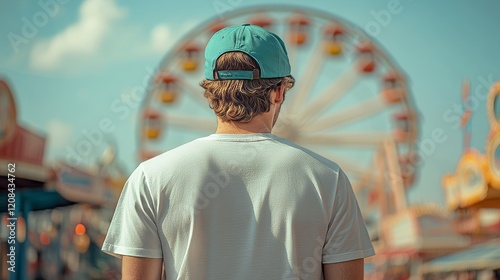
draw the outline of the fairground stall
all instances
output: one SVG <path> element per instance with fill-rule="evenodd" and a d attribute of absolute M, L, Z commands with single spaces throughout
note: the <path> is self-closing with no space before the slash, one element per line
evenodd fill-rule
<path fill-rule="evenodd" d="M 125 173 L 116 160 L 116 150 L 111 146 L 104 148 L 102 158 L 96 160 L 96 165 L 83 167 L 70 165 L 62 162 L 48 165 L 44 160 L 46 138 L 38 133 L 28 129 L 19 124 L 17 120 L 17 109 L 12 91 L 5 81 L 0 80 L 0 167 L 0 210 L 1 220 L 0 237 L 2 252 L 0 257 L 1 279 L 33 279 L 42 277 L 46 279 L 65 279 L 70 276 L 74 279 L 114 279 L 113 271 L 119 270 L 114 260 L 107 260 L 105 254 L 100 253 L 100 248 L 119 193 L 123 185 Z"/>
<path fill-rule="evenodd" d="M 472 239 L 473 246 L 462 251 L 439 258 L 431 261 L 424 266 L 424 272 L 429 277 L 458 277 L 465 274 L 475 277 L 485 275 L 493 279 L 500 279 L 500 166 L 500 81 L 490 87 L 486 104 L 488 117 L 490 122 L 490 132 L 485 145 L 484 153 L 474 149 L 470 148 L 470 127 L 468 127 L 471 111 L 463 120 L 463 125 L 466 129 L 464 144 L 464 151 L 457 165 L 455 173 L 446 175 L 442 178 L 447 207 L 453 213 L 455 230 Z M 464 97 L 468 99 L 468 85 L 464 84 Z"/>

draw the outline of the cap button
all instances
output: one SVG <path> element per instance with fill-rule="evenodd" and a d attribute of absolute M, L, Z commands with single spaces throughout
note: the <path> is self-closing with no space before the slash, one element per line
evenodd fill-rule
<path fill-rule="evenodd" d="M 241 25 L 243 26 L 250 26 L 250 24 L 246 23 L 244 24 Z"/>

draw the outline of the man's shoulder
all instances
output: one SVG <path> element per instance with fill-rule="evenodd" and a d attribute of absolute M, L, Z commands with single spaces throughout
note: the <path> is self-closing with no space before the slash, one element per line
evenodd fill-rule
<path fill-rule="evenodd" d="M 338 172 L 340 169 L 339 165 L 335 162 L 307 148 L 293 142 L 289 140 L 275 136 L 275 139 L 279 142 L 284 145 L 287 150 L 286 156 L 288 156 L 287 160 L 293 160 L 294 158 L 299 161 L 306 161 L 310 163 L 325 167 L 325 168 L 333 170 L 333 171 Z"/>
<path fill-rule="evenodd" d="M 155 170 L 162 172 L 168 167 L 173 167 L 178 166 L 184 162 L 188 161 L 193 156 L 201 156 L 200 152 L 204 149 L 199 148 L 204 145 L 204 141 L 200 141 L 204 138 L 199 138 L 171 149 L 162 153 L 143 162 L 141 164 L 145 170 L 147 170 L 151 172 Z"/>
<path fill-rule="evenodd" d="M 231 155 L 235 157 L 253 155 L 253 151 L 268 159 L 274 158 L 277 161 L 282 161 L 288 164 L 296 163 L 299 168 L 305 164 L 319 168 L 324 168 L 332 171 L 338 173 L 340 169 L 337 163 L 309 149 L 284 138 L 279 137 L 274 135 L 270 135 L 268 141 L 245 142 L 241 142 L 241 151 L 235 153 Z M 142 163 L 144 169 L 154 173 L 158 172 L 163 173 L 167 170 L 175 170 L 181 168 L 187 168 L 194 164 L 199 163 L 204 156 L 219 157 L 225 149 L 223 141 L 215 141 L 220 145 L 212 145 L 215 143 L 208 137 L 202 137 L 189 142 L 167 151 Z M 259 148 L 254 150 L 250 149 L 252 145 L 258 145 Z M 275 155 L 270 158 L 270 154 Z"/>

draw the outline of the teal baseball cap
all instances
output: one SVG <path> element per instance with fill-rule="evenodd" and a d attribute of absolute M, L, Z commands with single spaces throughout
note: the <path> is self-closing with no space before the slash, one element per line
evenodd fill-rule
<path fill-rule="evenodd" d="M 242 24 L 221 29 L 212 36 L 207 45 L 205 51 L 205 78 L 209 80 L 248 80 L 285 77 L 291 75 L 291 69 L 287 52 L 283 41 L 275 34 L 265 29 L 255 25 L 247 24 Z M 228 52 L 242 52 L 252 57 L 258 64 L 260 69 L 246 70 L 215 70 L 217 60 L 221 55 Z"/>

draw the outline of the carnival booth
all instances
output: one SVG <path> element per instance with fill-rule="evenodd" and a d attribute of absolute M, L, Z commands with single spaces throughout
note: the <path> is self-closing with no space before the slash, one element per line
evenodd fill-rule
<path fill-rule="evenodd" d="M 480 244 L 475 245 L 462 251 L 431 260 L 423 266 L 423 270 L 424 274 L 436 274 L 441 279 L 453 275 L 457 276 L 466 274 L 472 274 L 479 279 L 500 279 L 500 240 L 499 238 L 487 241 Z"/>
<path fill-rule="evenodd" d="M 18 124 L 17 119 L 17 112 L 14 97 L 6 81 L 0 80 L 0 163 L 2 167 L 0 171 L 2 186 L 0 194 L 0 211 L 6 213 L 2 217 L 2 226 L 0 231 L 2 236 L 2 252 L 9 252 L 9 254 L 1 254 L 2 279 L 8 279 L 10 274 L 10 279 L 27 279 L 27 252 L 28 241 L 26 237 L 28 220 L 27 212 L 68 205 L 72 203 L 64 198 L 55 191 L 45 190 L 44 186 L 50 175 L 50 170 L 44 164 L 45 137 Z"/>
<path fill-rule="evenodd" d="M 490 132 L 486 142 L 484 154 L 477 150 L 471 148 L 466 143 L 464 151 L 457 165 L 456 171 L 452 174 L 446 174 L 443 178 L 443 188 L 448 209 L 454 212 L 456 220 L 456 226 L 460 233 L 472 236 L 481 241 L 484 237 L 500 237 L 500 97 L 500 82 L 498 82 L 490 88 L 486 106 L 488 115 L 490 122 Z"/>
<path fill-rule="evenodd" d="M 490 134 L 487 138 L 484 154 L 477 150 L 470 148 L 470 131 L 466 131 L 464 145 L 464 151 L 457 165 L 456 171 L 452 174 L 445 174 L 442 181 L 447 207 L 454 215 L 454 226 L 457 232 L 470 237 L 474 246 L 455 253 L 432 260 L 424 265 L 423 272 L 428 276 L 446 277 L 458 273 L 469 273 L 477 276 L 481 274 L 494 275 L 487 279 L 500 279 L 500 152 L 500 97 L 500 81 L 490 87 L 486 105 L 491 128 Z M 465 115 L 467 119 L 463 120 L 463 125 L 466 129 L 471 113 Z M 468 86 L 467 83 L 464 87 L 465 95 L 468 100 Z"/>
<path fill-rule="evenodd" d="M 125 173 L 116 160 L 116 149 L 110 146 L 104 149 L 103 155 L 93 167 L 72 166 L 64 162 L 48 165 L 44 160 L 46 137 L 24 127 L 18 123 L 16 106 L 14 96 L 9 86 L 4 80 L 0 80 L 0 165 L 1 186 L 0 191 L 0 212 L 2 225 L 0 231 L 2 254 L 0 258 L 1 279 L 31 279 L 42 276 L 47 279 L 55 279 L 60 276 L 80 273 L 83 269 L 91 272 L 93 267 L 100 265 L 109 265 L 110 262 L 96 263 L 103 256 L 99 252 L 113 210 L 125 179 Z"/>
<path fill-rule="evenodd" d="M 422 264 L 429 260 L 447 253 L 454 252 L 464 248 L 469 244 L 469 239 L 457 233 L 449 216 L 445 211 L 436 205 L 430 204 L 423 204 L 419 205 L 413 205 L 401 212 L 389 216 L 385 219 L 381 221 L 381 234 L 377 250 L 377 255 L 368 261 L 373 264 L 374 268 L 372 272 L 368 275 L 367 279 L 419 279 L 422 275 Z"/>

